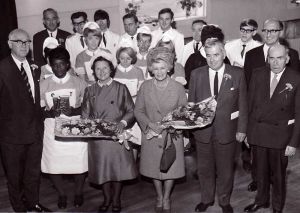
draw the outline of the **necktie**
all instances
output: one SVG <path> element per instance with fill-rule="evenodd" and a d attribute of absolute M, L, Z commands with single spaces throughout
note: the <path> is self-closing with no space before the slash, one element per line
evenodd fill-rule
<path fill-rule="evenodd" d="M 243 58 L 244 57 L 245 49 L 246 45 L 244 44 L 241 46 L 243 47 L 241 53 L 241 57 Z"/>
<path fill-rule="evenodd" d="M 106 40 L 104 32 L 102 36 L 103 37 L 103 41 L 105 48 L 106 46 Z"/>
<path fill-rule="evenodd" d="M 53 37 L 52 33 L 50 33 L 50 37 Z"/>
<path fill-rule="evenodd" d="M 196 42 L 196 46 L 195 47 L 194 52 L 198 52 L 199 50 L 199 42 Z"/>
<path fill-rule="evenodd" d="M 271 82 L 270 89 L 270 96 L 271 98 L 273 94 L 276 87 L 278 83 L 278 82 L 277 78 L 278 74 L 274 74 L 274 76 Z"/>
<path fill-rule="evenodd" d="M 216 99 L 217 99 L 218 93 L 218 73 L 216 70 L 214 80 L 214 94 Z"/>
<path fill-rule="evenodd" d="M 22 78 L 26 86 L 27 91 L 28 91 L 31 98 L 33 99 L 31 88 L 28 80 L 28 77 L 23 66 L 23 63 L 21 63 L 20 71 L 21 71 Z"/>
<path fill-rule="evenodd" d="M 83 48 L 84 48 L 84 43 L 83 36 L 80 36 L 80 41 Z"/>
<path fill-rule="evenodd" d="M 134 38 L 134 36 L 131 36 L 132 41 Z"/>

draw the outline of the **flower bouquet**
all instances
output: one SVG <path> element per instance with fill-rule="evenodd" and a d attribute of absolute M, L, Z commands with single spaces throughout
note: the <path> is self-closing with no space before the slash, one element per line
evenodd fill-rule
<path fill-rule="evenodd" d="M 128 141 L 133 141 L 137 139 L 131 135 L 131 130 L 125 130 L 120 134 L 116 134 L 116 123 L 106 121 L 99 119 L 92 119 L 68 118 L 64 116 L 59 117 L 55 118 L 55 136 L 59 138 L 80 138 L 93 139 L 91 138 L 100 139 L 112 139 L 113 141 L 117 141 L 122 144 L 128 149 L 129 149 Z"/>
<path fill-rule="evenodd" d="M 216 99 L 212 95 L 212 97 L 206 99 L 200 102 L 196 103 L 191 102 L 184 106 L 181 106 L 170 112 L 165 116 L 159 124 L 165 129 L 167 129 L 171 127 L 175 129 L 189 129 L 200 128 L 211 124 L 214 118 L 217 105 Z M 148 131 L 146 137 L 150 139 L 155 136 L 160 136 L 153 131 Z"/>

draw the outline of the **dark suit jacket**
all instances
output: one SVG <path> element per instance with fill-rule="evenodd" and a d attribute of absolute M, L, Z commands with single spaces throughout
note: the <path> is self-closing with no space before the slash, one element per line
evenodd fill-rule
<path fill-rule="evenodd" d="M 243 71 L 240 68 L 231 66 L 226 64 L 224 74 L 230 75 L 231 79 L 227 79 L 223 78 L 217 100 L 217 104 L 216 115 L 212 125 L 199 129 L 193 133 L 196 139 L 197 140 L 206 143 L 210 142 L 213 129 L 214 131 L 214 137 L 221 143 L 225 144 L 235 140 L 236 132 L 246 133 L 247 121 L 247 90 Z M 206 66 L 193 70 L 190 79 L 189 94 L 189 102 L 199 102 L 207 98 L 212 96 L 210 88 L 208 66 Z M 235 119 L 231 119 L 231 114 L 239 110 L 239 117 Z"/>
<path fill-rule="evenodd" d="M 247 85 L 249 85 L 252 74 L 254 69 L 267 65 L 266 64 L 263 49 L 264 45 L 259 46 L 247 52 L 245 57 L 245 61 L 244 68 Z M 288 67 L 289 67 L 295 70 L 299 71 L 300 67 L 299 56 L 297 51 L 291 48 L 289 48 L 289 51 L 290 61 L 288 65 Z"/>
<path fill-rule="evenodd" d="M 34 60 L 36 64 L 40 67 L 46 63 L 43 57 L 43 44 L 45 39 L 49 37 L 49 35 L 46 29 L 37 33 L 33 36 L 33 46 Z M 68 36 L 71 35 L 70 33 L 62 30 L 58 29 L 56 38 L 58 41 L 60 45 L 65 46 L 65 41 Z"/>
<path fill-rule="evenodd" d="M 28 144 L 36 142 L 39 139 L 42 143 L 43 123 L 41 115 L 40 100 L 40 92 L 38 79 L 35 74 L 36 70 L 32 70 L 35 88 L 35 103 L 27 91 L 25 82 L 22 78 L 21 73 L 19 69 L 13 60 L 11 55 L 1 61 L 0 62 L 0 142 L 15 144 Z"/>
<path fill-rule="evenodd" d="M 249 97 L 249 121 L 247 133 L 248 140 L 251 144 L 264 147 L 280 149 L 284 149 L 288 145 L 295 147 L 299 146 L 300 123 L 300 76 L 299 72 L 287 68 L 282 75 L 278 84 L 271 98 L 270 97 L 270 69 L 266 66 L 255 70 L 252 76 L 248 93 Z M 285 90 L 287 83 L 291 84 L 293 88 L 291 91 Z M 289 120 L 295 119 L 295 123 L 288 125 Z"/>

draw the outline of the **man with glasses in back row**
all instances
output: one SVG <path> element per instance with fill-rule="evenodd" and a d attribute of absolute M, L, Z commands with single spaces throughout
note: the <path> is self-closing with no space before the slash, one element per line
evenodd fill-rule
<path fill-rule="evenodd" d="M 267 64 L 266 60 L 267 60 L 268 51 L 270 47 L 280 43 L 282 39 L 280 37 L 283 31 L 283 23 L 276 19 L 269 19 L 264 22 L 262 32 L 264 44 L 251 50 L 246 53 L 245 60 L 244 68 L 247 86 L 249 87 L 251 77 L 254 70 L 260 67 L 266 66 Z M 252 166 L 251 170 L 252 174 L 252 181 L 248 187 L 248 191 L 257 191 L 256 164 L 256 151 L 255 147 L 252 147 Z M 297 71 L 300 69 L 299 56 L 297 51 L 291 48 L 289 48 L 288 54 L 290 59 L 287 67 Z"/>
<path fill-rule="evenodd" d="M 39 188 L 40 182 L 41 160 L 43 145 L 42 141 L 43 133 L 43 123 L 40 106 L 39 75 L 39 70 L 29 62 L 27 61 L 26 57 L 29 51 L 31 41 L 27 32 L 21 29 L 16 29 L 9 33 L 8 44 L 12 54 L 0 61 L 0 151 L 7 181 L 9 197 L 12 207 L 15 212 L 24 212 L 29 211 L 38 212 L 51 211 L 39 204 Z"/>
<path fill-rule="evenodd" d="M 77 55 L 85 49 L 87 48 L 87 47 L 84 41 L 83 30 L 83 28 L 86 22 L 88 21 L 86 12 L 76 12 L 71 15 L 71 19 L 73 27 L 74 34 L 70 35 L 66 40 L 65 45 L 70 55 L 70 60 L 72 69 L 73 68 L 75 68 L 75 64 Z"/>

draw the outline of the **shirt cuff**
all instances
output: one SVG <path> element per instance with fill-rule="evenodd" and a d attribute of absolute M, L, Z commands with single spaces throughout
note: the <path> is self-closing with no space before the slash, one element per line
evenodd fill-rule
<path fill-rule="evenodd" d="M 125 126 L 126 128 L 127 126 L 127 122 L 124 120 L 119 121 L 122 122 Z"/>

